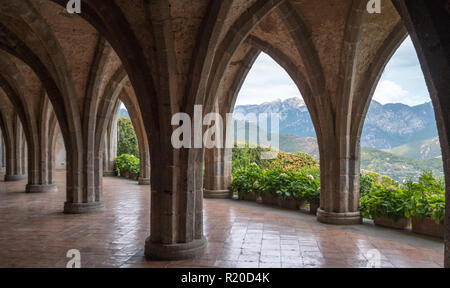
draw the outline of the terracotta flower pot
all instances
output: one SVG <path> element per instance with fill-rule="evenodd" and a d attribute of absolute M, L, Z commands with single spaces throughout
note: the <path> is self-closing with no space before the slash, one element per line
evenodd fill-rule
<path fill-rule="evenodd" d="M 310 203 L 310 213 L 314 215 L 318 214 L 317 213 L 317 209 L 318 210 L 320 205 L 316 204 L 314 204 Z"/>
<path fill-rule="evenodd" d="M 293 199 L 288 200 L 282 201 L 280 203 L 282 208 L 293 210 L 297 210 L 297 200 Z"/>
<path fill-rule="evenodd" d="M 129 178 L 130 176 L 130 172 L 128 171 L 123 171 L 119 174 L 121 174 L 121 177 L 125 178 Z"/>
<path fill-rule="evenodd" d="M 270 195 L 264 195 L 263 197 L 262 195 L 262 200 L 263 204 L 270 205 L 278 205 L 278 198 L 276 196 Z"/>
<path fill-rule="evenodd" d="M 419 221 L 416 217 L 412 217 L 412 231 L 415 233 L 430 236 L 437 237 L 443 239 L 444 237 L 445 229 L 444 224 L 438 224 L 433 220 L 430 218 L 424 218 L 420 220 Z"/>
<path fill-rule="evenodd" d="M 240 200 L 249 201 L 256 201 L 256 195 L 252 193 L 242 193 L 240 192 L 238 193 L 239 197 Z"/>
<path fill-rule="evenodd" d="M 301 210 L 306 210 L 307 208 L 307 201 L 303 200 L 298 200 L 298 208 Z"/>
<path fill-rule="evenodd" d="M 377 225 L 390 228 L 399 229 L 405 229 L 409 228 L 410 224 L 410 219 L 405 218 L 401 218 L 396 221 L 393 219 L 386 217 L 377 217 L 374 219 L 374 223 Z"/>

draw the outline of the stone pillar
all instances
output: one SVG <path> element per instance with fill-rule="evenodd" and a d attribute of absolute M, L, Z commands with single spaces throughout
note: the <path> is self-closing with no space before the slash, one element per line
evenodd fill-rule
<path fill-rule="evenodd" d="M 232 197 L 232 193 L 230 190 L 231 181 L 232 149 L 226 148 L 214 148 L 212 149 L 205 149 L 205 175 L 204 194 L 204 198 L 211 198 L 226 199 Z"/>
<path fill-rule="evenodd" d="M 328 139 L 319 141 L 321 176 L 321 191 L 320 208 L 318 209 L 317 216 L 318 221 L 329 224 L 344 225 L 358 224 L 362 223 L 361 213 L 359 211 L 359 196 L 360 164 L 360 148 L 359 137 L 355 135 L 351 136 L 343 134 L 337 139 L 330 135 Z M 339 143 L 339 145 L 330 146 L 329 143 Z"/>
<path fill-rule="evenodd" d="M 115 176 L 115 159 L 117 156 L 117 144 L 118 138 L 117 131 L 119 114 L 118 111 L 120 107 L 120 101 L 117 101 L 116 108 L 115 106 L 113 117 L 112 116 L 105 135 L 104 143 L 103 168 L 103 176 Z"/>
<path fill-rule="evenodd" d="M 3 136 L 1 130 L 0 133 L 0 172 L 4 172 L 5 170 L 5 146 Z"/>
<path fill-rule="evenodd" d="M 450 81 L 449 81 L 450 69 L 450 3 L 445 0 L 426 1 L 426 0 L 407 1 L 403 0 L 392 0 L 400 14 L 410 34 L 418 55 L 434 107 L 442 152 L 442 156 L 444 167 L 446 186 L 446 205 L 445 228 L 445 250 L 444 263 L 446 268 L 450 268 L 450 116 Z"/>
<path fill-rule="evenodd" d="M 43 91 L 42 93 L 41 104 L 41 113 L 38 115 L 39 119 L 35 126 L 28 129 L 30 134 L 31 134 L 29 138 L 35 142 L 28 145 L 28 150 L 24 151 L 29 154 L 28 177 L 28 183 L 26 187 L 26 193 L 40 193 L 56 191 L 58 186 L 53 181 L 53 175 L 52 171 L 53 167 L 50 163 L 52 156 L 51 144 L 53 136 L 50 132 L 50 129 L 53 129 L 56 124 L 56 117 L 54 114 L 53 109 L 47 96 Z"/>
<path fill-rule="evenodd" d="M 202 254 L 206 247 L 206 239 L 203 234 L 203 198 L 202 191 L 203 153 L 202 149 L 182 149 L 176 150 L 171 148 L 170 137 L 163 139 L 169 143 L 162 145 L 168 150 L 158 153 L 152 148 L 152 164 L 160 169 L 151 169 L 151 179 L 158 179 L 158 181 L 153 181 L 151 187 L 151 235 L 146 239 L 145 254 L 148 258 L 154 259 L 175 260 L 193 258 Z"/>
<path fill-rule="evenodd" d="M 148 151 L 148 147 L 146 150 L 145 148 L 140 150 L 140 175 L 138 180 L 138 184 L 141 185 L 150 185 L 150 156 Z"/>
<path fill-rule="evenodd" d="M 27 179 L 28 176 L 25 172 L 24 164 L 26 160 L 23 146 L 25 145 L 24 136 L 20 120 L 17 116 L 11 121 L 14 122 L 9 124 L 12 125 L 12 138 L 7 140 L 10 141 L 9 147 L 9 151 L 7 151 L 7 165 L 6 170 L 5 181 L 19 181 Z"/>

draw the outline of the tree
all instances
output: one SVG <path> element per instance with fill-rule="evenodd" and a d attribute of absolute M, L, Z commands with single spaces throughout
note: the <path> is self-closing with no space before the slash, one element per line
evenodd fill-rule
<path fill-rule="evenodd" d="M 118 134 L 117 155 L 119 156 L 123 154 L 129 154 L 134 156 L 139 157 L 139 149 L 137 137 L 134 128 L 130 119 L 121 116 L 118 120 Z"/>

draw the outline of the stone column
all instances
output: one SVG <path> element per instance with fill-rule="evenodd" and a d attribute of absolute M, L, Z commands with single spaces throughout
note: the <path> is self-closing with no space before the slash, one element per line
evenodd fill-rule
<path fill-rule="evenodd" d="M 229 188 L 231 184 L 232 149 L 226 148 L 215 148 L 211 149 L 205 149 L 205 171 L 204 198 L 211 198 L 226 199 L 232 197 L 232 193 Z"/>
<path fill-rule="evenodd" d="M 359 190 L 360 168 L 359 137 L 344 134 L 336 138 L 332 135 L 328 138 L 319 140 L 321 176 L 321 191 L 320 208 L 318 209 L 317 216 L 318 221 L 329 224 L 345 225 L 358 224 L 362 223 L 361 213 L 359 211 Z M 339 145 L 330 145 L 330 143 L 339 143 Z"/>
<path fill-rule="evenodd" d="M 105 145 L 104 149 L 103 162 L 103 176 L 115 176 L 114 166 L 115 164 L 115 159 L 117 156 L 117 143 L 118 139 L 117 132 L 117 123 L 119 116 L 118 112 L 120 105 L 120 101 L 117 101 L 116 108 L 115 106 L 113 117 L 112 116 L 105 135 L 104 143 Z"/>
<path fill-rule="evenodd" d="M 4 172 L 5 170 L 5 148 L 3 136 L 0 130 L 0 172 Z"/>
<path fill-rule="evenodd" d="M 53 175 L 52 171 L 53 167 L 50 163 L 52 156 L 51 144 L 53 136 L 50 132 L 50 129 L 54 130 L 56 123 L 56 117 L 47 95 L 42 91 L 41 106 L 41 112 L 38 116 L 38 120 L 37 125 L 29 128 L 30 138 L 34 143 L 28 144 L 28 149 L 23 153 L 28 153 L 29 164 L 28 165 L 28 183 L 26 187 L 26 193 L 40 193 L 56 191 L 58 186 L 53 181 Z"/>
<path fill-rule="evenodd" d="M 6 170 L 5 181 L 19 181 L 27 179 L 27 175 L 23 166 L 26 160 L 23 146 L 25 145 L 24 136 L 20 119 L 16 116 L 12 121 L 11 126 L 12 124 L 12 135 L 11 139 L 7 139 L 10 141 L 9 147 L 10 145 L 9 151 L 7 151 L 7 165 Z"/>
<path fill-rule="evenodd" d="M 446 268 L 450 268 L 450 116 L 450 83 L 449 79 L 450 71 L 450 2 L 443 0 L 430 1 L 422 0 L 411 1 L 399 0 L 392 0 L 400 14 L 410 34 L 418 55 L 434 107 L 442 152 L 442 156 L 444 167 L 446 186 L 446 205 L 445 228 L 445 251 L 444 262 Z"/>
<path fill-rule="evenodd" d="M 150 185 L 150 160 L 150 156 L 148 151 L 148 147 L 146 150 L 145 148 L 140 150 L 140 175 L 138 180 L 138 184 L 141 185 Z"/>
<path fill-rule="evenodd" d="M 151 259 L 177 260 L 182 259 L 193 258 L 202 254 L 206 247 L 206 239 L 203 234 L 203 200 L 202 189 L 203 153 L 202 149 L 172 149 L 170 141 L 164 146 L 167 150 L 156 153 L 157 149 L 152 149 L 152 165 L 156 168 L 151 170 L 151 178 L 159 181 L 153 181 L 151 187 L 151 235 L 146 239 L 145 255 Z M 162 142 L 166 141 L 171 138 L 167 137 Z"/>

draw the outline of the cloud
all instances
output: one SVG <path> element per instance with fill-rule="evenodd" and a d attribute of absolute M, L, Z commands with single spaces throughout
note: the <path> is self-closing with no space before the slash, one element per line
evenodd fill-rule
<path fill-rule="evenodd" d="M 392 81 L 388 80 L 384 80 L 379 83 L 374 94 L 373 100 L 380 102 L 381 104 L 394 103 L 404 103 L 409 93 L 399 85 Z"/>
<path fill-rule="evenodd" d="M 238 96 L 236 105 L 260 104 L 278 99 L 284 100 L 290 98 L 297 97 L 301 98 L 301 95 L 296 85 L 285 70 L 280 66 L 269 56 L 266 54 L 262 53 L 255 62 L 243 84 Z"/>
<path fill-rule="evenodd" d="M 431 101 L 417 56 L 416 51 L 409 36 L 400 46 L 387 65 L 374 95 L 374 99 L 383 104 L 390 103 L 401 103 L 412 106 Z M 279 99 L 283 100 L 294 97 L 301 97 L 300 91 L 285 70 L 280 66 L 267 54 L 261 53 L 246 78 L 239 94 L 236 105 L 259 104 Z"/>

